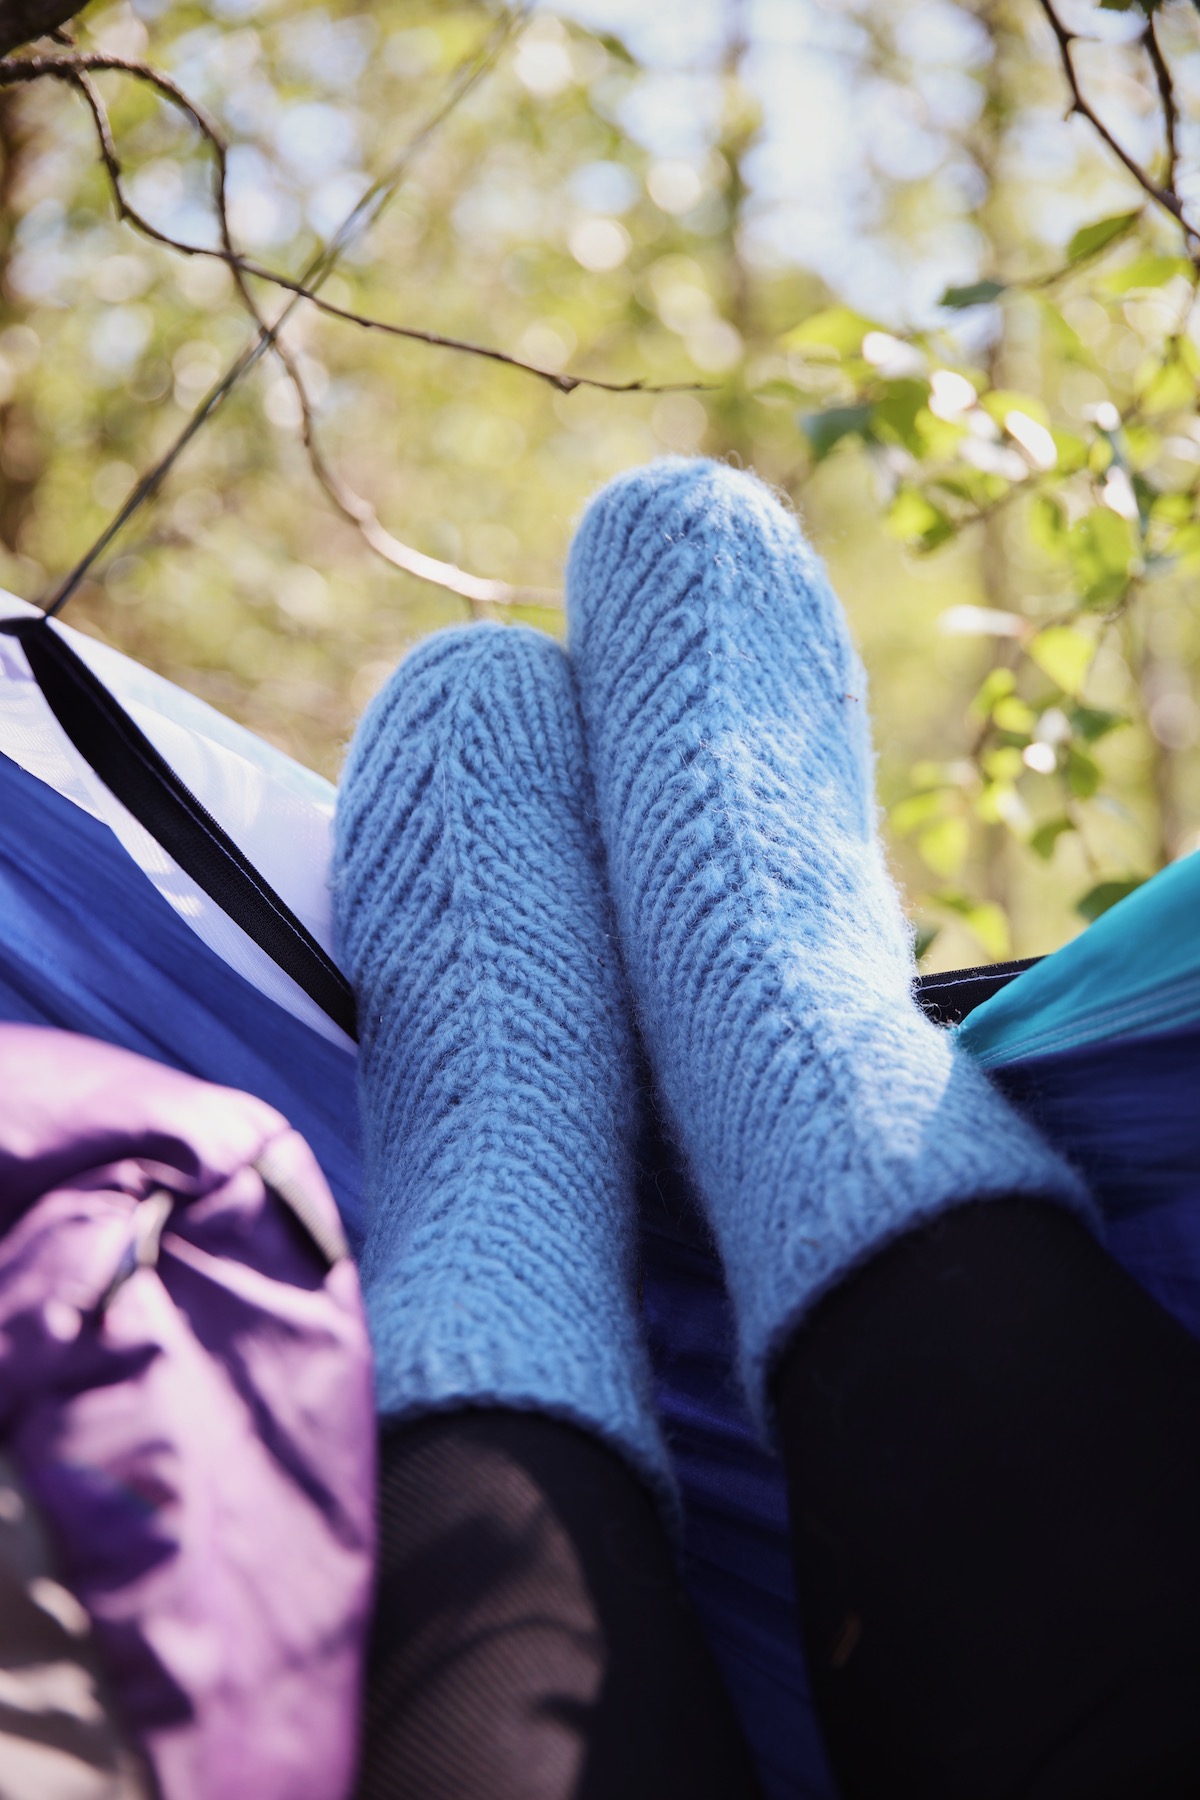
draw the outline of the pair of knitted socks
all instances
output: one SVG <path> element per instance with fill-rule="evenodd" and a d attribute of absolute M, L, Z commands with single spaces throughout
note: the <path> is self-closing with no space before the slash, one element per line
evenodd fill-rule
<path fill-rule="evenodd" d="M 751 1409 L 768 1426 L 771 1379 L 782 1351 L 817 1299 L 886 1244 L 952 1206 L 989 1197 L 1030 1196 L 1087 1210 L 1081 1184 L 912 1001 L 912 939 L 888 875 L 877 829 L 864 677 L 827 578 L 790 517 L 755 479 L 711 463 L 668 460 L 614 481 L 587 510 L 567 573 L 570 661 L 553 641 L 522 628 L 472 627 L 421 644 L 369 710 L 353 743 L 338 810 L 335 896 L 341 955 L 359 996 L 367 1222 L 363 1272 L 377 1355 L 379 1411 L 393 1420 L 468 1405 L 536 1410 L 585 1427 L 622 1453 L 661 1496 L 670 1495 L 669 1463 L 653 1413 L 632 1285 L 636 1018 L 671 1125 L 685 1152 L 724 1261 Z"/>

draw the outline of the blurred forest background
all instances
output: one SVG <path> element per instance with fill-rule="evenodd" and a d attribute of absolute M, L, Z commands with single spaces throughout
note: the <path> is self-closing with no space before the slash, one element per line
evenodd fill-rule
<path fill-rule="evenodd" d="M 330 482 L 359 496 L 338 508 L 312 473 L 295 386 L 270 354 L 240 383 L 73 599 L 68 615 L 334 778 L 354 720 L 406 647 L 444 623 L 487 614 L 562 630 L 557 598 L 571 526 L 589 492 L 613 473 L 664 451 L 705 452 L 753 467 L 790 497 L 830 566 L 866 656 L 895 862 L 931 968 L 1049 950 L 1160 865 L 1200 845 L 1198 349 L 1194 217 L 1200 222 L 1200 11 L 1184 0 L 705 0 L 565 0 L 515 17 L 492 66 L 428 137 L 389 205 L 320 289 L 334 307 L 500 349 L 544 371 L 667 388 L 654 394 L 558 384 L 479 356 L 377 333 L 300 303 L 282 333 L 309 394 Z M 44 601 L 253 334 L 244 299 L 221 259 L 181 255 L 119 220 L 84 93 L 60 78 L 7 87 L 0 104 L 0 585 Z M 20 46 L 17 57 L 99 54 L 161 69 L 209 113 L 228 142 L 229 228 L 240 253 L 294 278 L 424 120 L 503 14 L 478 0 L 96 0 L 60 42 Z M 219 249 L 211 153 L 191 121 L 134 74 L 96 72 L 131 204 L 168 236 Z M 403 571 L 405 548 L 436 561 L 436 586 Z M 272 319 L 288 296 L 251 278 L 253 301 Z"/>

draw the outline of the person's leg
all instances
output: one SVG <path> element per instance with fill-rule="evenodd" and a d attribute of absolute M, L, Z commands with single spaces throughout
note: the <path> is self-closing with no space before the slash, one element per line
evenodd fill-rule
<path fill-rule="evenodd" d="M 621 1457 L 574 1427 L 530 1413 L 482 1412 L 438 1416 L 385 1434 L 381 1457 L 381 1557 L 379 1601 L 369 1663 L 360 1800 L 471 1800 L 659 1800 L 675 1794 L 694 1800 L 753 1800 L 759 1791 L 732 1709 L 682 1588 L 673 1550 L 650 1496 Z"/>
<path fill-rule="evenodd" d="M 741 1769 L 736 1794 L 753 1791 L 745 1749 L 675 1582 L 661 1513 L 671 1512 L 671 1479 L 653 1410 L 634 1290 L 632 1144 L 638 1115 L 631 1029 L 603 877 L 576 703 L 565 655 L 551 640 L 526 630 L 481 626 L 427 640 L 405 662 L 358 729 L 339 797 L 333 894 L 340 955 L 358 996 L 367 1235 L 362 1264 L 384 1434 L 380 1608 L 368 1699 L 367 1792 L 462 1799 L 643 1793 L 643 1770 Z M 696 1673 L 693 1709 L 685 1712 L 674 1666 Z"/>
<path fill-rule="evenodd" d="M 1093 1595 L 1087 1619 L 1111 1652 L 1014 1719 L 1005 1702 L 1023 1705 L 1025 1648 L 995 1563 L 997 1525 L 1023 1496 L 1008 1562 L 1052 1558 L 1070 1519 L 1083 1552 L 1060 1588 L 1023 1588 L 1021 1630 L 1039 1639 L 1043 1675 L 1062 1624 L 1056 1613 L 1112 1552 L 1132 1559 L 1105 1592 L 1136 1595 L 1155 1486 L 1178 1474 L 1186 1512 L 1194 1478 L 1173 1456 L 1185 1414 L 1182 1352 L 1163 1362 L 1125 1316 L 1136 1302 L 1078 1221 L 1091 1215 L 1081 1183 L 914 1003 L 912 945 L 878 837 L 864 677 L 825 575 L 790 518 L 757 481 L 713 464 L 671 461 L 616 481 L 591 504 L 574 542 L 568 576 L 569 630 L 622 949 L 657 1084 L 714 1228 L 737 1317 L 742 1368 L 752 1408 L 768 1427 L 776 1370 L 790 1465 L 801 1596 L 836 1758 L 862 1795 L 1066 1795 L 1089 1790 L 1054 1785 L 1085 1702 L 1130 1673 L 1123 1633 L 1176 1631 L 1166 1662 L 1177 1663 L 1179 1610 L 1162 1611 L 1172 1565 L 1164 1552 L 1152 1603 L 1140 1613 Z M 1111 1480 L 1122 1455 L 1101 1457 L 1102 1393 L 1132 1363 L 1122 1407 L 1127 1449 L 1149 1459 L 1134 1524 L 1109 1538 L 1093 1483 Z M 944 1319 L 960 1252 L 986 1273 L 995 1232 L 1016 1234 L 972 1304 Z M 924 1703 L 912 1699 L 931 1631 L 940 1648 Z M 1069 1479 L 1048 1451 L 1057 1433 L 1084 1461 Z M 949 1261 L 929 1276 L 924 1243 L 949 1244 Z M 989 1712 L 976 1691 L 990 1681 L 998 1699 Z M 1149 1396 L 1161 1380 L 1174 1396 L 1160 1407 Z M 1161 1674 L 1149 1650 L 1137 1668 Z M 1016 1485 L 987 1479 L 1006 1466 Z"/>
<path fill-rule="evenodd" d="M 811 1676 L 833 1765 L 845 1800 L 885 1800 L 908 1793 L 944 1800 L 1183 1800 L 1200 1792 L 1200 1348 L 1064 1211 L 1023 1201 L 964 1207 L 890 1246 L 820 1302 L 782 1359 L 775 1393 L 789 1484 L 794 1552 Z"/>

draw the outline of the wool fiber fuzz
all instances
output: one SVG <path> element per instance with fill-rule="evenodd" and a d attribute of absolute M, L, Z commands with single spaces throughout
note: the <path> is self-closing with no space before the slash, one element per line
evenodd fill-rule
<path fill-rule="evenodd" d="M 888 1241 L 957 1202 L 1014 1195 L 1039 1196 L 1088 1211 L 1082 1184 L 914 1003 L 912 937 L 887 869 L 878 829 L 864 672 L 823 569 L 793 520 L 756 478 L 710 462 L 669 459 L 615 480 L 590 504 L 573 543 L 568 572 L 569 634 L 626 970 L 660 1092 L 710 1216 L 738 1320 L 742 1375 L 761 1423 L 774 1359 L 817 1298 Z"/>
<path fill-rule="evenodd" d="M 339 952 L 358 997 L 367 1226 L 362 1273 L 376 1356 L 379 1411 L 393 1420 L 466 1404 L 534 1409 L 579 1424 L 617 1447 L 664 1497 L 670 1488 L 635 1312 L 631 1148 L 637 1125 L 632 1033 L 602 865 L 576 699 L 565 654 L 551 639 L 526 629 L 484 625 L 442 633 L 419 645 L 366 713 L 352 746 L 337 808 L 334 893 Z"/>

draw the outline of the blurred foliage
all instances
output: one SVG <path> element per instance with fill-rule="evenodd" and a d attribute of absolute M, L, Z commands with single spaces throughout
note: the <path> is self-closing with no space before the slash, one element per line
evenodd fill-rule
<path fill-rule="evenodd" d="M 846 104 L 861 107 L 862 232 L 890 277 L 845 293 L 795 234 L 761 230 L 773 122 L 754 72 L 770 60 L 776 7 L 729 0 L 699 73 L 683 4 L 678 60 L 704 89 L 690 149 L 671 152 L 651 122 L 665 74 L 622 39 L 545 8 L 535 12 L 498 68 L 430 141 L 388 212 L 323 290 L 339 306 L 504 348 L 545 369 L 698 388 L 657 395 L 570 392 L 466 354 L 384 338 L 301 307 L 286 330 L 315 398 L 325 454 L 405 543 L 479 574 L 557 590 L 573 521 L 590 490 L 616 471 L 666 450 L 713 453 L 753 466 L 796 504 L 844 595 L 872 676 L 882 787 L 899 872 L 932 967 L 1046 950 L 1200 839 L 1195 573 L 1200 561 L 1195 240 L 1123 171 L 1082 118 L 1063 119 L 1066 91 L 1054 41 L 1034 0 L 803 0 L 830 27 Z M 87 109 L 72 91 L 45 84 L 0 96 L 0 581 L 30 599 L 51 591 L 250 334 L 227 270 L 149 243 L 116 220 Z M 472 609 L 380 563 L 328 504 L 306 463 L 293 391 L 268 359 L 197 438 L 158 502 L 141 512 L 68 615 L 333 776 L 356 714 L 412 641 Z M 207 106 L 229 135 L 232 220 L 239 244 L 265 264 L 295 273 L 418 122 L 495 13 L 482 3 L 124 0 L 80 15 L 78 44 L 151 61 Z M 214 245 L 210 162 L 190 126 L 133 79 L 100 76 L 135 202 L 172 235 Z M 1156 180 L 1170 180 L 1158 83 L 1138 6 L 1078 0 L 1070 17 L 1088 96 Z M 1179 100 L 1179 194 L 1200 188 L 1187 105 L 1200 88 L 1200 18 L 1183 0 L 1161 0 L 1154 20 Z M 903 272 L 947 263 L 955 277 L 928 305 L 909 306 Z M 503 609 L 557 633 L 562 613 L 549 606 Z"/>

